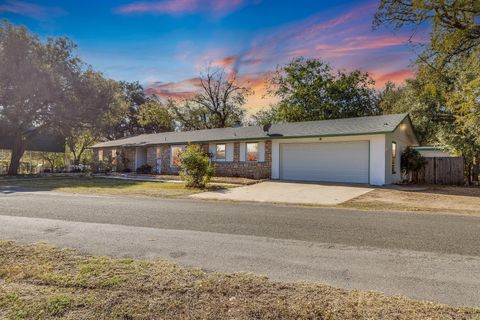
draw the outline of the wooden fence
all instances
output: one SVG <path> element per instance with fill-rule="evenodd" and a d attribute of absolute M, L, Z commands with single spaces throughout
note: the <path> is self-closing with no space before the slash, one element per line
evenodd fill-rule
<path fill-rule="evenodd" d="M 450 185 L 461 185 L 465 183 L 464 172 L 464 161 L 463 157 L 426 157 L 427 163 L 425 167 L 415 174 L 413 176 L 413 182 L 416 183 Z"/>

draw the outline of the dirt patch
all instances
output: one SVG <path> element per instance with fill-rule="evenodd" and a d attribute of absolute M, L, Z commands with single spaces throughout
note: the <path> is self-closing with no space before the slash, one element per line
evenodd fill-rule
<path fill-rule="evenodd" d="M 44 245 L 19 246 L 13 242 L 0 242 L 0 318 L 5 319 L 172 319 L 343 319 L 480 319 L 480 309 L 460 308 L 418 301 L 403 297 L 388 297 L 380 293 L 343 290 L 320 284 L 293 284 L 274 282 L 266 278 L 247 274 L 207 273 L 198 269 L 184 268 L 165 261 L 151 262 L 129 259 L 113 259 L 105 257 L 84 257 L 71 250 L 61 250 Z"/>
<path fill-rule="evenodd" d="M 375 190 L 340 205 L 345 207 L 369 210 L 390 210 L 413 211 L 434 212 L 473 215 L 480 215 L 480 188 L 473 188 L 444 186 L 429 186 L 425 187 L 419 186 L 413 187 L 395 187 Z"/>

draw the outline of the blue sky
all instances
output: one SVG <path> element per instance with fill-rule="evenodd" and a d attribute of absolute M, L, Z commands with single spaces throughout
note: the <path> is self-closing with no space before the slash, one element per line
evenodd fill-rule
<path fill-rule="evenodd" d="M 26 25 L 31 31 L 42 36 L 68 36 L 78 44 L 78 53 L 82 59 L 107 76 L 118 80 L 139 81 L 151 92 L 163 97 L 188 97 L 196 88 L 196 79 L 201 71 L 210 65 L 223 67 L 228 71 L 237 73 L 239 81 L 252 87 L 255 93 L 249 100 L 247 107 L 253 111 L 268 105 L 273 100 L 265 95 L 265 79 L 268 72 L 298 56 L 319 58 L 331 63 L 333 67 L 347 70 L 360 69 L 370 73 L 379 89 L 388 80 L 400 83 L 415 72 L 410 65 L 416 56 L 413 47 L 408 44 L 409 34 L 385 29 L 371 31 L 372 20 L 378 1 L 324 1 L 306 0 L 284 1 L 258 0 L 174 0 L 140 1 L 125 0 L 77 1 L 58 1 L 48 0 L 30 1 L 0 0 L 0 16 L 16 24 Z"/>

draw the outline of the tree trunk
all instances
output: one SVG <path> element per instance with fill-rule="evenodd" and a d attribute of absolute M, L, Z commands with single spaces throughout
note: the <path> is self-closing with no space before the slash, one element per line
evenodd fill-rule
<path fill-rule="evenodd" d="M 18 174 L 18 170 L 20 165 L 20 160 L 22 157 L 24 153 L 26 146 L 26 142 L 21 133 L 17 133 L 14 142 L 11 154 L 11 158 L 9 167 L 8 172 L 7 174 L 10 176 L 14 176 Z"/>

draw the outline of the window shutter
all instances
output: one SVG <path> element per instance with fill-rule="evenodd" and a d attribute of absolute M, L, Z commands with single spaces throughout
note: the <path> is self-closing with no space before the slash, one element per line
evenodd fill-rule
<path fill-rule="evenodd" d="M 260 162 L 264 162 L 265 160 L 265 142 L 259 142 L 258 145 L 258 161 Z"/>
<path fill-rule="evenodd" d="M 240 158 L 239 156 L 240 161 L 244 162 L 245 160 L 246 162 L 246 144 L 245 142 L 241 142 L 240 145 Z"/>
<path fill-rule="evenodd" d="M 226 146 L 226 161 L 233 161 L 234 155 L 234 143 L 227 143 Z"/>

